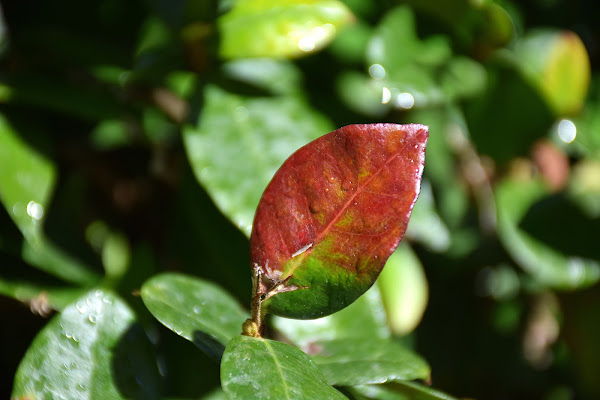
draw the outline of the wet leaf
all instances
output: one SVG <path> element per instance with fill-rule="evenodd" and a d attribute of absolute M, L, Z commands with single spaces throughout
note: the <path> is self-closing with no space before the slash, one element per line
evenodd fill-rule
<path fill-rule="evenodd" d="M 135 324 L 135 316 L 131 309 L 116 295 L 100 290 L 92 290 L 51 320 L 49 324 L 37 335 L 22 361 L 16 374 L 12 396 L 18 398 L 118 399 L 133 398 L 159 398 L 158 386 L 160 379 L 148 340 L 139 326 Z"/>
<path fill-rule="evenodd" d="M 221 364 L 221 381 L 223 389 L 229 399 L 298 399 L 346 399 L 344 395 L 328 385 L 323 375 L 306 354 L 296 348 L 286 344 L 266 339 L 243 336 L 237 336 L 228 343 Z"/>
<path fill-rule="evenodd" d="M 216 285 L 200 279 L 175 273 L 164 273 L 153 277 L 144 283 L 141 292 L 143 302 L 151 313 L 164 325 L 179 335 L 191 341 L 210 355 L 219 359 L 227 343 L 231 338 L 240 333 L 242 324 L 249 316 L 231 295 Z"/>
<path fill-rule="evenodd" d="M 294 96 L 260 97 L 246 97 L 229 93 L 217 86 L 208 86 L 205 91 L 205 102 L 201 117 L 197 128 L 188 127 L 184 132 L 184 143 L 196 177 L 222 212 L 238 226 L 246 235 L 250 235 L 253 217 L 263 189 L 281 164 L 294 150 L 332 129 L 332 125 L 326 118 L 310 109 L 304 101 Z"/>
<path fill-rule="evenodd" d="M 298 289 L 275 295 L 265 302 L 268 312 L 278 315 L 297 318 L 314 318 L 331 314 L 350 304 L 371 286 L 405 232 L 412 208 L 418 195 L 423 167 L 425 146 L 428 134 L 427 127 L 420 125 L 373 124 L 369 125 L 352 125 L 339 129 L 312 142 L 298 150 L 282 165 L 265 191 L 256 212 L 251 239 L 251 262 L 260 267 L 269 284 L 285 283 L 287 289 Z"/>
<path fill-rule="evenodd" d="M 224 58 L 265 57 L 297 57 L 317 50 L 323 47 L 331 41 L 335 35 L 336 31 L 353 19 L 353 15 L 343 2 L 334 0 L 290 0 L 283 2 L 270 0 L 257 2 L 252 0 L 238 0 L 232 10 L 219 18 L 219 29 L 221 34 L 220 53 Z"/>
<path fill-rule="evenodd" d="M 394 381 L 400 381 L 420 379 L 429 380 L 431 372 L 427 362 L 410 350 L 390 340 L 338 339 L 327 342 L 320 342 L 314 346 L 319 353 L 312 357 L 331 385 L 350 386 L 368 384 L 376 384 Z"/>
<path fill-rule="evenodd" d="M 500 240 L 517 263 L 540 283 L 549 287 L 560 289 L 572 289 L 586 287 L 600 281 L 600 265 L 597 261 L 576 256 L 566 255 L 547 245 L 519 228 L 519 223 L 529 208 L 548 194 L 542 182 L 538 180 L 522 182 L 515 179 L 507 179 L 495 189 L 498 224 L 497 229 Z"/>

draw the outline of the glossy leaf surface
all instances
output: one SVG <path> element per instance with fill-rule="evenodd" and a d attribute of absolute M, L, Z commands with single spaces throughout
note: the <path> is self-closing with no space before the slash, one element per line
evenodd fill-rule
<path fill-rule="evenodd" d="M 350 304 L 372 285 L 385 263 L 400 241 L 406 229 L 412 208 L 419 193 L 428 129 L 422 125 L 373 124 L 369 125 L 352 125 L 336 130 L 308 144 L 295 153 L 282 165 L 265 191 L 256 212 L 251 239 L 251 262 L 261 268 L 266 278 L 275 283 L 286 280 L 288 288 L 296 287 L 300 289 L 277 294 L 265 302 L 268 312 L 278 315 L 299 318 L 314 318 L 331 314 Z"/>
<path fill-rule="evenodd" d="M 345 399 L 346 397 L 332 387 L 328 385 L 323 375 L 307 355 L 298 349 L 286 344 L 266 339 L 243 336 L 237 336 L 229 342 L 222 359 L 221 368 L 221 381 L 223 389 L 229 399 L 271 399 L 275 400 L 286 399 Z"/>
<path fill-rule="evenodd" d="M 15 377 L 13 393 L 14 398 L 36 398 L 101 399 L 144 398 L 151 399 L 159 397 L 159 375 L 149 342 L 140 327 L 135 324 L 135 314 L 117 295 L 100 290 L 92 290 L 65 309 L 58 315 L 38 334 L 21 363 Z"/>
<path fill-rule="evenodd" d="M 366 384 L 376 384 L 399 380 L 413 380 L 418 379 L 429 380 L 431 372 L 427 362 L 410 350 L 390 340 L 339 339 L 326 342 L 320 342 L 315 346 L 319 352 L 311 358 L 317 363 L 330 384 L 335 385 L 350 386 Z"/>
<path fill-rule="evenodd" d="M 226 58 L 261 57 L 297 57 L 312 52 L 321 48 L 331 41 L 340 27 L 350 22 L 353 18 L 352 14 L 343 2 L 335 0 L 295 0 L 279 1 L 265 0 L 261 1 L 245 0 L 240 0 L 235 3 L 233 9 L 219 19 L 219 26 L 221 35 L 220 54 Z"/>
<path fill-rule="evenodd" d="M 179 335 L 193 342 L 210 355 L 216 358 L 220 358 L 227 342 L 240 333 L 242 324 L 249 315 L 229 293 L 212 283 L 193 277 L 172 273 L 163 273 L 152 278 L 143 284 L 141 293 L 144 303 L 150 312 L 164 325 Z"/>
<path fill-rule="evenodd" d="M 222 212 L 249 237 L 251 231 L 252 222 L 262 191 L 283 161 L 298 148 L 304 144 L 318 137 L 320 133 L 330 131 L 333 127 L 326 118 L 310 109 L 304 101 L 295 96 L 253 97 L 239 96 L 212 85 L 205 88 L 205 103 L 198 127 L 186 129 L 184 133 L 184 143 L 196 177 Z M 282 75 L 294 74 L 291 70 Z M 278 87 L 273 90 L 284 90 Z"/>

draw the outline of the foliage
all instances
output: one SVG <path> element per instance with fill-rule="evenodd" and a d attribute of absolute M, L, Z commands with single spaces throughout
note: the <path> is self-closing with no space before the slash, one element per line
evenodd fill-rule
<path fill-rule="evenodd" d="M 455 397 L 571 399 L 599 398 L 600 258 L 595 239 L 600 236 L 600 88 L 598 80 L 598 5 L 583 1 L 443 0 L 366 1 L 360 0 L 72 1 L 54 3 L 3 2 L 0 17 L 0 301 L 2 349 L 0 398 L 270 398 L 451 399 Z M 416 123 L 430 126 L 421 192 L 401 246 L 392 254 L 376 284 L 351 305 L 326 317 L 307 321 L 268 316 L 264 339 L 238 335 L 250 314 L 251 292 L 250 234 L 260 197 L 278 168 L 294 151 L 324 134 L 344 125 L 375 122 Z"/>

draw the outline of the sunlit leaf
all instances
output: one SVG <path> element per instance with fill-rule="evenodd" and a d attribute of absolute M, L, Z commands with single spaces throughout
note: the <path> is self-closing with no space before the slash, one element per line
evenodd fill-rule
<path fill-rule="evenodd" d="M 159 398 L 159 375 L 150 345 L 141 328 L 137 326 L 134 313 L 121 299 L 112 293 L 99 290 L 92 290 L 58 315 L 39 333 L 23 358 L 16 374 L 12 394 L 14 398 L 124 399 L 129 398 Z"/>
<path fill-rule="evenodd" d="M 254 214 L 262 192 L 281 163 L 295 150 L 321 134 L 332 129 L 331 124 L 321 115 L 310 109 L 304 101 L 294 96 L 268 97 L 246 97 L 229 93 L 218 87 L 209 85 L 206 89 L 204 106 L 198 127 L 187 127 L 184 132 L 184 143 L 196 177 L 207 191 L 219 209 L 239 227 L 246 235 L 250 235 Z"/>
<path fill-rule="evenodd" d="M 314 51 L 323 47 L 335 37 L 336 31 L 353 19 L 353 15 L 343 2 L 335 0 L 295 0 L 279 1 L 267 0 L 263 1 L 243 0 L 238 0 L 230 11 L 219 18 L 219 28 L 221 36 L 220 54 L 226 58 L 261 57 L 297 57 Z"/>
<path fill-rule="evenodd" d="M 331 385 L 350 386 L 368 384 L 376 384 L 394 381 L 400 381 L 420 379 L 429 381 L 431 372 L 427 363 L 419 356 L 410 350 L 390 340 L 339 339 L 326 342 L 320 342 L 314 346 L 319 353 L 311 356 Z"/>
<path fill-rule="evenodd" d="M 372 124 L 347 126 L 315 140 L 294 153 L 280 168 L 264 192 L 256 212 L 251 239 L 251 263 L 259 266 L 265 277 L 275 287 L 282 281 L 291 291 L 277 294 L 265 302 L 268 311 L 278 315 L 299 318 L 313 318 L 328 315 L 350 304 L 370 287 L 404 234 L 412 208 L 419 192 L 428 128 L 421 125 Z"/>
<path fill-rule="evenodd" d="M 427 279 L 420 261 L 408 245 L 402 243 L 390 257 L 377 282 L 380 289 L 390 328 L 395 335 L 403 335 L 409 333 L 419 324 L 427 306 L 428 296 L 428 288 Z"/>
<path fill-rule="evenodd" d="M 249 399 L 254 398 L 279 400 L 284 399 L 346 399 L 342 394 L 327 384 L 324 376 L 306 354 L 294 347 L 278 342 L 266 339 L 243 336 L 237 336 L 228 343 L 221 364 L 221 380 L 222 386 L 229 399 Z"/>
<path fill-rule="evenodd" d="M 569 31 L 546 30 L 532 31 L 517 43 L 515 50 L 524 74 L 533 85 L 538 88 L 545 99 L 557 115 L 567 115 L 579 111 L 582 107 L 588 90 L 590 79 L 590 60 L 585 46 L 577 34 Z"/>
<path fill-rule="evenodd" d="M 179 335 L 191 341 L 213 357 L 220 358 L 227 342 L 236 335 L 240 334 L 242 325 L 249 316 L 231 295 L 216 285 L 200 279 L 173 273 L 163 273 L 152 278 L 144 283 L 141 291 L 142 299 L 150 312 L 164 325 Z"/>

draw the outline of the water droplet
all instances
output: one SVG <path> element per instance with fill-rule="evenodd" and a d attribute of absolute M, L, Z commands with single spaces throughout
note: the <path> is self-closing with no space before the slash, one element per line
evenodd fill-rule
<path fill-rule="evenodd" d="M 575 140 L 577 131 L 576 126 L 573 122 L 567 119 L 563 119 L 558 123 L 557 130 L 558 135 L 561 140 L 566 143 L 570 143 Z"/>
<path fill-rule="evenodd" d="M 86 304 L 82 301 L 81 301 L 76 304 L 76 309 L 82 314 L 86 313 L 88 310 L 88 308 Z"/>
<path fill-rule="evenodd" d="M 90 313 L 88 317 L 88 320 L 92 323 L 96 323 L 98 318 L 98 316 L 96 314 L 92 313 Z"/>
<path fill-rule="evenodd" d="M 44 213 L 44 209 L 43 209 L 42 205 L 32 200 L 28 203 L 26 208 L 27 212 L 28 215 L 37 220 L 41 219 Z"/>
<path fill-rule="evenodd" d="M 386 74 L 385 68 L 381 65 L 379 64 L 374 64 L 369 67 L 369 73 L 373 79 L 380 80 L 384 78 Z"/>
<path fill-rule="evenodd" d="M 411 94 L 407 92 L 403 92 L 398 94 L 395 100 L 395 105 L 400 108 L 405 109 L 409 109 L 413 107 L 415 102 L 414 98 Z"/>
<path fill-rule="evenodd" d="M 333 176 L 332 175 L 329 179 L 329 181 L 333 183 L 335 181 L 335 177 Z"/>
<path fill-rule="evenodd" d="M 199 314 L 201 310 L 200 307 L 196 306 L 195 305 L 193 309 L 194 313 Z"/>

